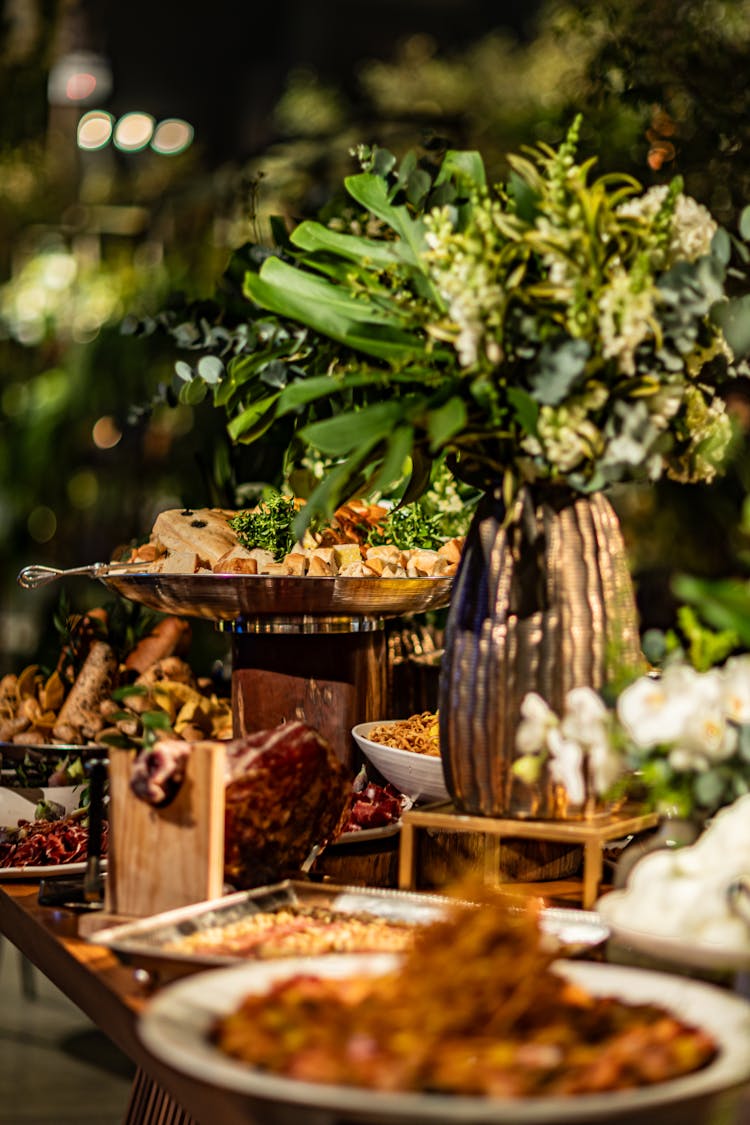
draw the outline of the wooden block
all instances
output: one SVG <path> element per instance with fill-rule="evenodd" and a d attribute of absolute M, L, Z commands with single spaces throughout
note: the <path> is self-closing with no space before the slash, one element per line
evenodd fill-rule
<path fill-rule="evenodd" d="M 144 916 L 220 896 L 224 886 L 224 749 L 220 744 L 201 743 L 193 747 L 187 764 L 185 778 L 176 798 L 165 808 L 153 808 L 135 796 L 129 788 L 133 752 L 113 748 L 110 753 L 110 836 L 105 908 L 108 913 L 129 916 Z"/>

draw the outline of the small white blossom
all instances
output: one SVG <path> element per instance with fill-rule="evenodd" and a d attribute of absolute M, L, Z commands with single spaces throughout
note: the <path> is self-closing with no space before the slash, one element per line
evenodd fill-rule
<path fill-rule="evenodd" d="M 728 659 L 720 673 L 722 704 L 725 713 L 730 720 L 741 725 L 750 724 L 750 653 Z"/>
<path fill-rule="evenodd" d="M 650 288 L 634 288 L 633 279 L 624 269 L 618 269 L 612 276 L 608 284 L 603 290 L 598 303 L 600 315 L 599 326 L 603 358 L 616 359 L 620 371 L 627 375 L 635 375 L 635 351 L 640 344 L 653 334 L 654 299 Z"/>
<path fill-rule="evenodd" d="M 676 200 L 667 255 L 667 267 L 678 260 L 685 259 L 691 262 L 709 253 L 712 240 L 718 228 L 709 211 L 692 197 L 680 193 Z M 648 189 L 643 195 L 627 200 L 617 208 L 617 215 L 651 220 L 662 207 L 669 189 L 666 185 L 659 185 Z"/>
<path fill-rule="evenodd" d="M 516 747 L 519 754 L 539 754 L 547 748 L 549 732 L 558 726 L 558 718 L 543 698 L 539 694 L 532 692 L 526 695 L 521 704 L 520 713 L 521 717 L 516 734 Z"/>
<path fill-rule="evenodd" d="M 586 789 L 584 773 L 584 750 L 577 742 L 563 737 L 559 730 L 550 731 L 549 742 L 550 757 L 548 765 L 551 778 L 556 782 L 564 786 L 570 804 L 576 807 L 583 806 L 586 796 Z"/>

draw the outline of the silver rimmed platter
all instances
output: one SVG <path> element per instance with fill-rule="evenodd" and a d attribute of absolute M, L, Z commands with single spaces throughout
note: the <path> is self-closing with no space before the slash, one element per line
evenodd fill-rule
<path fill-rule="evenodd" d="M 363 1123 L 445 1125 L 580 1125 L 584 1122 L 607 1122 L 611 1125 L 652 1125 L 657 1120 L 668 1125 L 693 1125 L 710 1120 L 710 1108 L 726 1092 L 750 1080 L 750 1005 L 735 996 L 707 984 L 660 973 L 588 962 L 555 962 L 558 972 L 595 995 L 614 996 L 631 1003 L 657 1003 L 688 1023 L 704 1028 L 720 1046 L 716 1058 L 705 1068 L 683 1077 L 635 1089 L 576 1096 L 540 1098 L 489 1098 L 412 1093 L 394 1093 L 300 1081 L 264 1073 L 222 1054 L 209 1038 L 215 1019 L 237 1008 L 247 993 L 265 993 L 275 981 L 300 973 L 334 977 L 379 975 L 390 970 L 396 961 L 388 954 L 373 955 L 344 955 L 279 962 L 258 962 L 199 974 L 167 987 L 156 996 L 140 1019 L 139 1034 L 150 1052 L 176 1070 L 247 1098 L 249 1115 L 281 1125 L 331 1125 L 339 1121 Z"/>
<path fill-rule="evenodd" d="M 420 613 L 445 607 L 449 604 L 453 580 L 445 577 L 391 578 L 315 577 L 196 574 L 134 573 L 120 574 L 112 573 L 99 578 L 105 585 L 127 598 L 159 611 L 229 622 L 244 617 L 325 617 L 348 616 L 375 617 Z"/>
<path fill-rule="evenodd" d="M 147 970 L 163 979 L 236 962 L 239 955 L 177 950 L 173 947 L 180 939 L 215 931 L 258 913 L 270 913 L 296 907 L 321 907 L 340 915 L 364 914 L 416 926 L 428 924 L 442 917 L 456 901 L 444 896 L 420 892 L 285 880 L 277 884 L 229 895 L 145 918 L 125 922 L 91 934 L 91 941 L 109 947 L 123 963 Z M 595 913 L 581 910 L 548 908 L 541 913 L 541 929 L 556 941 L 556 948 L 580 952 L 606 941 L 609 932 Z"/>

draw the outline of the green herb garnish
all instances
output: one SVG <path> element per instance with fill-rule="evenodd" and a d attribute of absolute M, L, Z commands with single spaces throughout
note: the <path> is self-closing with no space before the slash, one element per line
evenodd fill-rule
<path fill-rule="evenodd" d="M 279 493 L 268 493 L 255 509 L 240 514 L 229 521 L 230 527 L 234 530 L 241 545 L 249 549 L 260 548 L 272 552 L 275 560 L 280 561 L 291 552 L 297 540 L 292 528 L 296 512 L 294 500 Z"/>
<path fill-rule="evenodd" d="M 445 543 L 444 520 L 441 513 L 428 515 L 420 504 L 412 504 L 401 508 L 397 508 L 390 512 L 387 517 L 371 530 L 368 540 L 369 545 L 376 546 L 387 544 L 395 544 L 401 551 L 415 548 L 436 550 Z"/>

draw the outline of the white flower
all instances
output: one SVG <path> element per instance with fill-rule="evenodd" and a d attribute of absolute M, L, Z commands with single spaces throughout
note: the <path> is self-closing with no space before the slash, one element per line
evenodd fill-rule
<path fill-rule="evenodd" d="M 694 261 L 710 252 L 711 243 L 717 229 L 717 224 L 707 209 L 691 197 L 680 193 L 676 200 L 666 264 L 668 266 L 679 260 Z M 648 189 L 643 195 L 627 200 L 617 208 L 617 215 L 641 218 L 647 221 L 653 219 L 663 205 L 669 189 L 665 184 Z"/>
<path fill-rule="evenodd" d="M 516 734 L 516 747 L 519 754 L 539 754 L 548 747 L 548 734 L 558 726 L 558 718 L 545 701 L 538 693 L 531 692 L 526 695 L 521 704 L 520 713 L 521 717 Z"/>
<path fill-rule="evenodd" d="M 569 801 L 574 807 L 583 805 L 586 795 L 584 772 L 585 755 L 582 747 L 575 741 L 563 738 L 559 730 L 549 731 L 548 743 L 550 752 L 549 771 L 551 778 L 556 782 L 564 786 Z"/>
<path fill-rule="evenodd" d="M 680 665 L 668 668 L 660 678 L 645 676 L 638 679 L 622 692 L 617 701 L 617 715 L 626 732 L 639 747 L 648 748 L 664 743 L 672 743 L 681 735 L 687 718 L 694 706 L 691 695 L 699 674 L 689 667 Z"/>
<path fill-rule="evenodd" d="M 587 686 L 571 690 L 567 695 L 565 703 L 566 709 L 560 728 L 563 739 L 578 743 L 584 755 L 589 777 L 596 793 L 605 793 L 622 773 L 623 765 L 622 758 L 613 746 L 609 734 L 610 712 L 597 692 Z"/>
<path fill-rule="evenodd" d="M 654 302 L 650 288 L 634 287 L 634 280 L 625 270 L 620 269 L 613 273 L 609 283 L 603 290 L 599 300 L 599 331 L 602 343 L 602 357 L 616 359 L 620 370 L 627 375 L 635 375 L 635 350 L 653 331 Z"/>
<path fill-rule="evenodd" d="M 740 656 L 730 658 L 721 670 L 720 674 L 723 709 L 728 719 L 740 725 L 750 723 L 750 653 Z"/>

